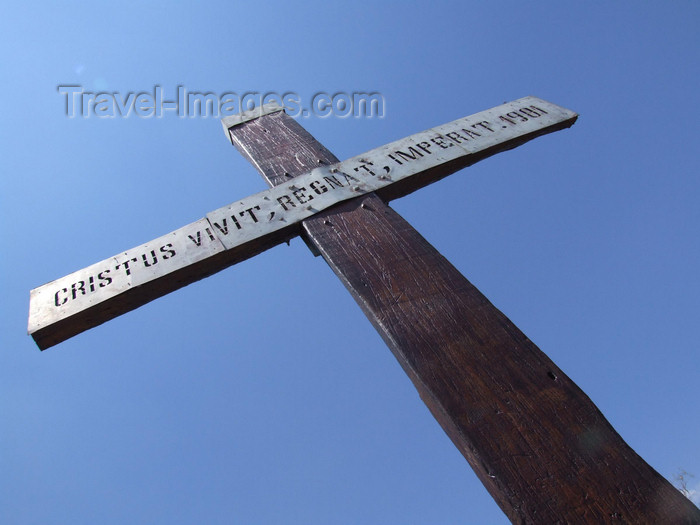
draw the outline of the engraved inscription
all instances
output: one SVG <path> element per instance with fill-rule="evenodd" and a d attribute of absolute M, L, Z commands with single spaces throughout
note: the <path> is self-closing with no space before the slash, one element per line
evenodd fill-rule
<path fill-rule="evenodd" d="M 525 98 L 415 134 L 331 166 L 321 166 L 284 184 L 259 193 L 208 213 L 206 217 L 164 236 L 40 287 L 31 292 L 29 327 L 30 333 L 117 296 L 136 286 L 145 285 L 222 251 L 240 247 L 302 220 L 339 202 L 380 189 L 439 165 L 477 153 L 519 137 L 567 122 L 573 123 L 576 116 L 573 112 L 533 97 Z"/>

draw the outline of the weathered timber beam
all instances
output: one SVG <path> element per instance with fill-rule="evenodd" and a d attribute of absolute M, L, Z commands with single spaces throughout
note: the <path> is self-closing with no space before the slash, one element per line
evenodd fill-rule
<path fill-rule="evenodd" d="M 373 193 L 339 205 L 303 221 L 305 237 L 330 265 L 386 342 L 417 389 L 422 399 L 508 518 L 515 523 L 700 523 L 700 511 L 628 446 L 585 393 L 398 214 Z M 334 164 L 338 160 L 296 122 L 280 111 L 235 125 L 228 130 L 232 142 L 271 185 L 280 184 L 320 164 Z"/>

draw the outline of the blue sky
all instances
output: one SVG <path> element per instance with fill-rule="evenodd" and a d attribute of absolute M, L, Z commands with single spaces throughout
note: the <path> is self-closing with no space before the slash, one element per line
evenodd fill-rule
<path fill-rule="evenodd" d="M 690 488 L 700 489 L 698 347 L 700 336 L 700 212 L 696 153 L 700 6 L 695 2 L 499 3 L 210 3 L 28 4 L 5 6 L 0 21 L 2 96 L 0 224 L 3 239 L 0 374 L 0 522 L 17 524 L 50 523 L 504 523 L 508 522 L 430 414 L 394 358 L 328 267 L 296 239 L 41 353 L 26 334 L 29 290 L 203 217 L 204 213 L 266 188 L 262 180 L 226 140 L 217 118 L 96 118 L 68 118 L 57 85 L 81 85 L 86 91 L 149 92 L 157 84 L 171 95 L 181 85 L 192 91 L 296 92 L 306 101 L 316 92 L 378 91 L 386 101 L 384 118 L 304 118 L 299 121 L 342 160 L 421 130 L 531 94 L 580 112 L 576 126 L 485 161 L 392 204 L 589 395 L 625 440 L 660 473 L 671 480 L 681 468 L 695 475 Z"/>

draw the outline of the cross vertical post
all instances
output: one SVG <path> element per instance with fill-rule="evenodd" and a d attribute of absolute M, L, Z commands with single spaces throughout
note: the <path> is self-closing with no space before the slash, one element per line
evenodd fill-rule
<path fill-rule="evenodd" d="M 435 417 L 509 519 L 519 523 L 699 523 L 700 513 L 697 508 L 628 446 L 585 393 L 427 241 L 376 194 L 371 193 L 343 203 L 304 220 L 302 226 L 306 242 L 323 256 L 386 342 Z M 232 144 L 250 161 L 272 187 L 321 165 L 334 164 L 339 160 L 283 111 L 262 112 L 256 119 L 223 122 Z"/>

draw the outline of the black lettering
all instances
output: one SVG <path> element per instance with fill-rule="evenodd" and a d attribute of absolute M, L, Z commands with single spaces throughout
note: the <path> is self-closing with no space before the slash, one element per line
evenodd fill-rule
<path fill-rule="evenodd" d="M 194 242 L 196 246 L 201 246 L 201 232 L 197 230 L 196 239 L 191 235 L 188 235 L 189 238 Z"/>
<path fill-rule="evenodd" d="M 476 126 L 479 126 L 489 131 L 494 132 L 494 130 L 487 125 L 490 124 L 488 121 L 482 121 L 478 123 L 471 126 L 474 128 L 476 128 Z"/>
<path fill-rule="evenodd" d="M 286 212 L 287 211 L 291 208 L 297 207 L 288 195 L 284 195 L 280 197 L 277 200 Z"/>
<path fill-rule="evenodd" d="M 89 284 L 90 292 L 94 292 L 95 290 L 94 282 L 94 278 L 95 277 L 91 276 L 89 278 Z"/>
<path fill-rule="evenodd" d="M 253 212 L 254 209 L 260 210 L 260 208 L 257 204 L 256 206 L 247 209 L 242 212 L 238 214 L 242 217 L 244 217 L 247 212 L 251 218 L 252 218 L 254 222 L 258 222 L 257 218 Z"/>
<path fill-rule="evenodd" d="M 464 141 L 468 141 L 468 138 L 464 137 L 457 132 L 450 132 L 445 134 L 445 136 L 449 138 L 453 141 L 458 144 L 460 144 L 462 140 Z"/>
<path fill-rule="evenodd" d="M 481 137 L 481 134 L 475 131 L 464 129 L 466 128 L 462 128 L 461 131 L 469 138 Z"/>
<path fill-rule="evenodd" d="M 516 124 L 516 122 L 510 118 L 506 116 L 500 116 L 499 118 L 503 121 L 505 121 L 511 124 Z"/>
<path fill-rule="evenodd" d="M 164 260 L 166 260 L 176 255 L 176 253 L 174 249 L 172 249 L 172 245 L 173 244 L 169 243 L 159 248 Z"/>
<path fill-rule="evenodd" d="M 131 274 L 131 270 L 129 266 L 130 261 L 131 262 L 137 262 L 137 258 L 132 258 L 132 259 L 124 261 L 123 263 L 118 264 L 115 268 L 115 270 L 119 269 L 122 265 L 124 267 L 125 271 L 125 272 L 127 276 Z M 199 231 L 198 233 L 198 239 L 199 237 Z M 190 238 L 192 238 L 191 235 Z"/>
<path fill-rule="evenodd" d="M 507 116 L 513 119 L 518 118 L 519 118 L 521 122 L 524 122 L 528 120 L 528 118 L 521 114 L 515 111 L 507 113 Z"/>
<path fill-rule="evenodd" d="M 210 229 L 208 227 L 204 229 L 208 235 L 210 239 L 210 241 L 214 241 L 215 239 L 215 238 Z"/>
<path fill-rule="evenodd" d="M 98 279 L 102 281 L 104 281 L 99 283 L 99 287 L 104 287 L 112 283 L 112 278 L 108 276 L 106 278 L 104 274 L 110 273 L 110 269 L 108 269 L 103 271 L 98 274 Z"/>
<path fill-rule="evenodd" d="M 522 108 L 518 111 L 523 114 L 528 116 L 532 118 L 537 118 L 541 115 L 529 108 Z"/>
<path fill-rule="evenodd" d="M 77 283 L 73 283 L 71 287 L 72 297 L 75 300 L 77 296 L 77 292 L 80 291 L 82 295 L 86 295 L 85 286 L 85 282 L 81 280 Z"/>
<path fill-rule="evenodd" d="M 324 179 L 327 184 L 332 188 L 330 189 L 334 189 L 334 187 L 343 187 L 343 184 L 338 180 L 336 176 L 324 176 Z"/>
<path fill-rule="evenodd" d="M 296 189 L 291 192 L 300 204 L 304 204 L 313 199 L 313 196 L 305 194 L 306 189 L 305 187 L 301 187 Z"/>
<path fill-rule="evenodd" d="M 423 157 L 423 154 L 418 151 L 412 146 L 408 148 L 409 153 L 406 153 L 399 150 L 395 152 L 397 156 L 400 156 L 404 160 L 416 160 Z"/>
<path fill-rule="evenodd" d="M 432 142 L 437 145 L 443 149 L 454 146 L 454 144 L 445 141 L 443 137 L 441 135 L 440 137 L 436 137 L 431 139 L 431 143 Z"/>
<path fill-rule="evenodd" d="M 349 185 L 353 182 L 355 183 L 359 183 L 360 182 L 358 179 L 351 175 L 343 172 L 344 173 L 342 173 L 345 178 L 346 183 Z"/>
<path fill-rule="evenodd" d="M 359 172 L 360 169 L 362 169 L 368 173 L 373 176 L 375 176 L 375 174 L 369 167 L 368 169 L 368 165 L 373 165 L 373 163 L 369 162 L 366 163 L 354 168 L 354 171 Z"/>
<path fill-rule="evenodd" d="M 158 261 L 155 250 L 151 250 L 150 254 L 151 252 L 152 261 L 149 263 L 147 259 L 147 254 L 142 254 L 142 259 L 145 266 L 148 267 L 157 264 Z"/>
<path fill-rule="evenodd" d="M 55 306 L 58 307 L 64 304 L 68 301 L 68 297 L 67 296 L 63 297 L 61 302 L 59 304 L 59 294 L 63 293 L 67 293 L 69 291 L 65 288 L 62 289 L 56 292 L 55 297 Z"/>
<path fill-rule="evenodd" d="M 320 194 L 319 195 L 328 191 L 328 187 L 324 185 L 319 181 L 312 181 L 309 186 L 316 194 Z"/>
<path fill-rule="evenodd" d="M 227 219 L 223 218 L 222 222 L 224 226 L 222 226 L 215 222 L 213 224 L 223 235 L 227 235 L 228 234 L 228 230 Z M 212 237 L 210 233 L 210 239 L 213 240 L 213 235 Z"/>
<path fill-rule="evenodd" d="M 416 145 L 421 149 L 427 154 L 431 154 L 431 153 L 428 148 L 430 148 L 431 147 L 429 143 L 425 142 L 421 142 Z"/>
<path fill-rule="evenodd" d="M 241 225 L 240 224 L 236 217 L 233 215 L 230 216 L 230 217 L 238 230 L 242 229 Z"/>
<path fill-rule="evenodd" d="M 392 155 L 390 154 L 388 154 L 389 157 L 400 165 L 404 164 L 401 162 Z"/>

